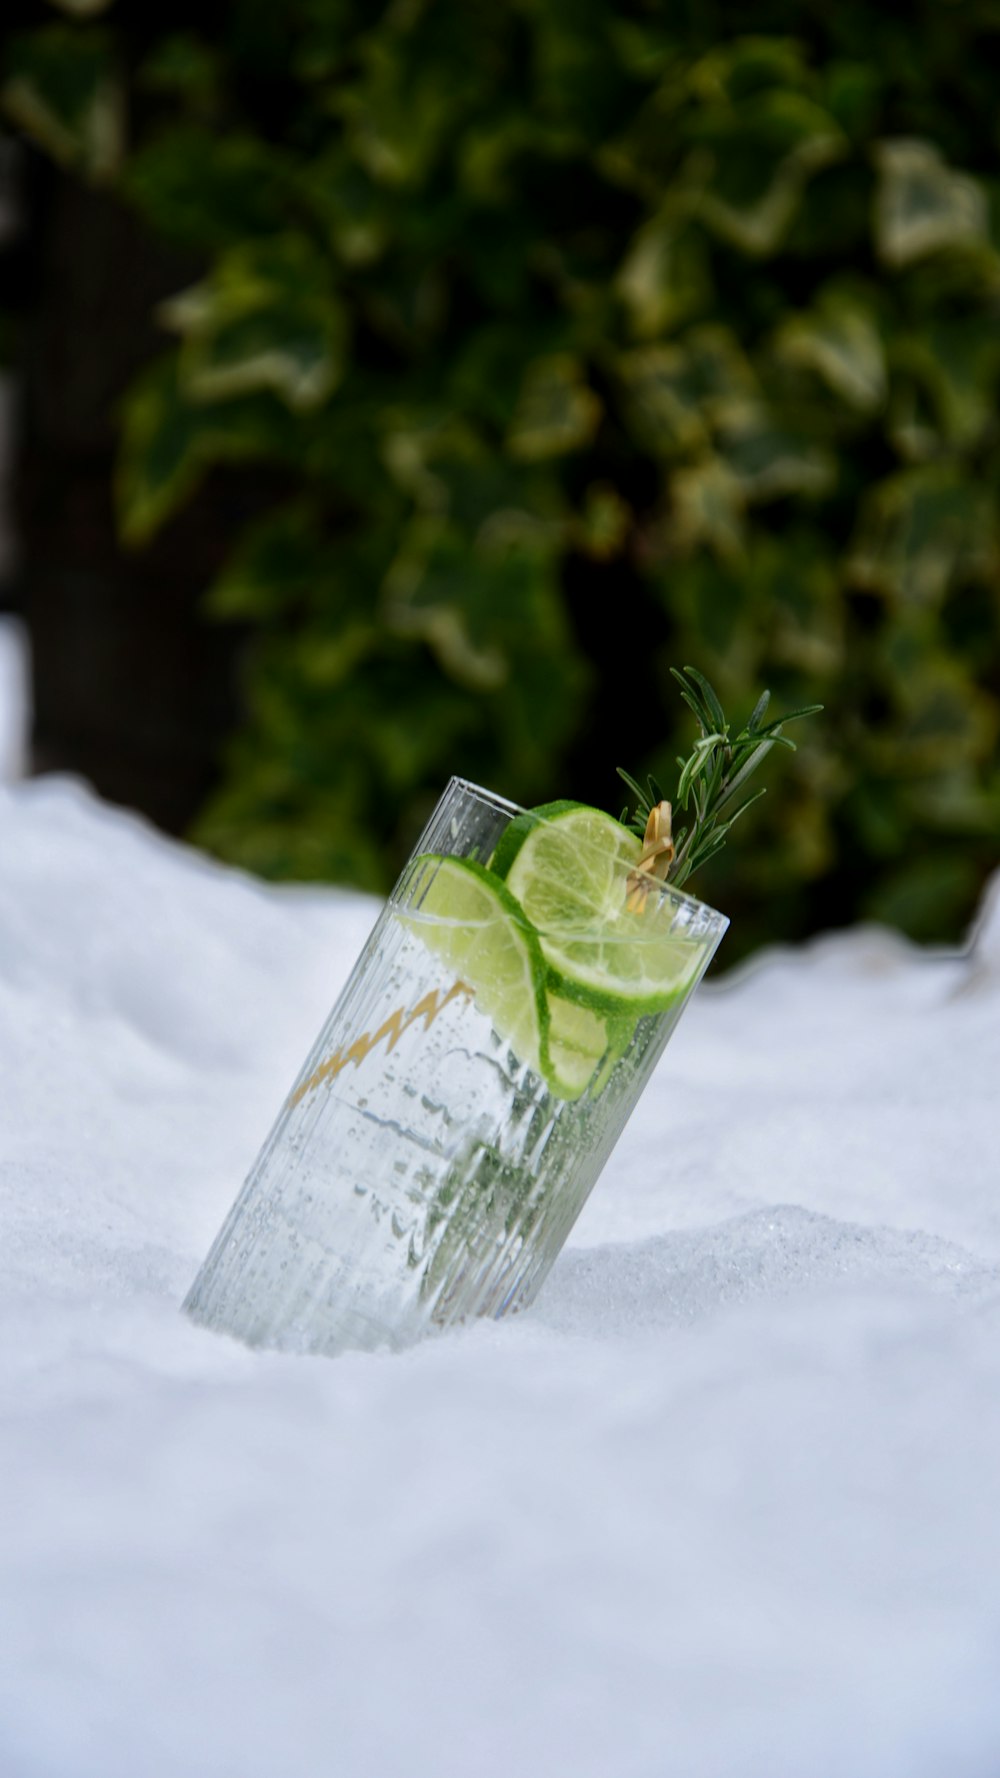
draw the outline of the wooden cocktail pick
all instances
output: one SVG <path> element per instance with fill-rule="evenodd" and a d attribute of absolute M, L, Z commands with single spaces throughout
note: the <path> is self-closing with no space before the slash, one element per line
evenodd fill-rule
<path fill-rule="evenodd" d="M 656 804 L 649 813 L 639 862 L 627 879 L 626 907 L 630 912 L 641 913 L 645 907 L 650 887 L 650 878 L 665 881 L 675 850 L 672 835 L 672 810 L 670 802 L 664 800 Z"/>

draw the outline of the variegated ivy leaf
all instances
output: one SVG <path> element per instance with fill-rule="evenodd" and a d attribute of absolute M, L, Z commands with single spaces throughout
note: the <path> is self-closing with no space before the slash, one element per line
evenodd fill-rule
<path fill-rule="evenodd" d="M 670 455 L 680 451 L 704 449 L 709 443 L 713 427 L 757 397 L 756 376 L 734 333 L 723 327 L 710 326 L 694 329 L 670 345 L 641 347 L 621 354 L 616 363 L 631 423 L 656 453 Z"/>
<path fill-rule="evenodd" d="M 213 463 L 265 458 L 295 461 L 297 437 L 290 414 L 268 396 L 259 394 L 217 404 L 192 402 L 180 382 L 175 358 L 156 360 L 129 391 L 124 408 L 122 443 L 116 478 L 116 493 L 121 530 L 128 543 L 144 542 L 188 498 Z"/>
<path fill-rule="evenodd" d="M 1000 383 L 1000 333 L 994 315 L 987 311 L 929 320 L 921 331 L 910 332 L 895 344 L 894 361 L 898 380 L 916 381 L 936 424 L 929 428 L 933 448 L 940 450 L 942 440 L 966 448 L 991 435 L 996 421 L 998 387 Z"/>
<path fill-rule="evenodd" d="M 572 526 L 571 534 L 578 547 L 586 554 L 598 561 L 608 561 L 620 554 L 625 546 L 635 521 L 633 511 L 614 487 L 606 483 L 591 483 L 586 490 L 578 519 Z"/>
<path fill-rule="evenodd" d="M 866 499 L 847 566 L 848 578 L 856 584 L 914 605 L 938 605 L 958 578 L 995 579 L 1000 570 L 1000 535 L 994 501 L 988 488 L 965 481 L 952 466 L 936 464 L 907 469 L 879 484 Z"/>
<path fill-rule="evenodd" d="M 701 462 L 675 471 L 670 480 L 671 502 L 670 536 L 675 545 L 688 552 L 703 544 L 724 559 L 739 560 L 744 548 L 745 499 L 739 480 L 724 461 L 715 456 Z"/>
<path fill-rule="evenodd" d="M 14 39 L 6 53 L 7 77 L 0 93 L 0 110 L 59 164 L 75 170 L 95 184 L 107 183 L 119 173 L 124 151 L 124 105 L 115 62 L 109 43 L 98 31 L 84 35 L 69 27 L 55 24 Z"/>
<path fill-rule="evenodd" d="M 192 401 L 221 401 L 270 389 L 295 412 L 307 412 L 323 404 L 341 379 L 346 349 L 346 319 L 329 282 L 327 267 L 298 237 L 237 247 L 219 258 L 209 277 L 160 306 L 159 319 L 181 336 L 180 379 Z"/>
<path fill-rule="evenodd" d="M 526 513 L 495 512 L 470 537 L 460 525 L 442 517 L 415 515 L 403 530 L 398 553 L 389 570 L 382 589 L 384 620 L 399 635 L 420 638 L 429 644 L 449 677 L 475 691 L 495 691 L 510 682 L 515 663 L 526 651 L 546 653 L 567 640 L 557 574 L 558 538 Z"/>
<path fill-rule="evenodd" d="M 383 461 L 395 483 L 408 493 L 422 511 L 428 513 L 447 512 L 451 503 L 447 468 L 458 463 L 478 464 L 484 460 L 485 450 L 468 422 L 452 414 L 391 412 L 387 414 L 381 449 Z"/>
<path fill-rule="evenodd" d="M 634 334 L 639 338 L 653 338 L 675 328 L 680 323 L 706 310 L 711 296 L 711 281 L 706 243 L 700 232 L 688 221 L 674 214 L 674 207 L 669 206 L 650 219 L 636 234 L 616 279 L 616 287 L 626 307 Z"/>
<path fill-rule="evenodd" d="M 988 205 L 985 191 L 976 179 L 947 165 L 937 145 L 918 139 L 903 138 L 879 142 L 874 153 L 878 175 L 874 214 L 875 245 L 880 258 L 891 267 L 900 268 L 943 249 L 986 243 L 988 236 Z"/>
<path fill-rule="evenodd" d="M 603 404 L 587 383 L 582 365 L 573 355 L 560 353 L 537 359 L 527 368 L 507 438 L 507 447 L 513 456 L 526 461 L 536 461 L 583 448 L 591 441 L 600 422 Z"/>
<path fill-rule="evenodd" d="M 400 550 L 389 570 L 382 588 L 384 617 L 388 628 L 403 636 L 418 637 L 429 645 L 448 674 L 459 683 L 478 691 L 496 691 L 508 677 L 509 664 L 505 651 L 488 635 L 476 633 L 475 612 L 470 606 L 482 592 L 483 582 L 470 578 L 470 551 L 459 531 L 442 519 L 416 516 L 403 533 Z"/>
<path fill-rule="evenodd" d="M 998 735 L 997 707 L 988 693 L 970 684 L 961 664 L 943 654 L 932 655 L 907 645 L 906 632 L 899 632 L 886 652 L 887 679 L 893 706 L 892 718 L 868 738 L 869 755 L 876 769 L 903 781 L 939 774 L 944 761 L 951 770 L 995 755 Z M 946 813 L 942 827 L 950 824 Z"/>
<path fill-rule="evenodd" d="M 812 370 L 834 394 L 863 414 L 877 411 L 884 403 L 887 390 L 886 364 L 881 335 L 870 310 L 862 301 L 848 294 L 834 290 L 822 293 L 813 308 L 791 315 L 778 331 L 774 349 L 783 361 Z"/>
<path fill-rule="evenodd" d="M 816 497 L 829 490 L 835 481 L 837 470 L 835 458 L 812 438 L 784 424 L 763 403 L 751 404 L 729 417 L 719 430 L 719 445 L 726 463 L 748 502 L 761 502 L 790 495 Z"/>
<path fill-rule="evenodd" d="M 734 108 L 727 134 L 713 144 L 711 132 L 706 130 L 707 144 L 694 150 L 681 177 L 689 189 L 688 207 L 712 232 L 749 257 L 763 258 L 776 252 L 798 211 L 808 183 L 818 172 L 842 159 L 848 153 L 849 143 L 832 118 L 804 94 L 779 90 L 764 93 Z"/>

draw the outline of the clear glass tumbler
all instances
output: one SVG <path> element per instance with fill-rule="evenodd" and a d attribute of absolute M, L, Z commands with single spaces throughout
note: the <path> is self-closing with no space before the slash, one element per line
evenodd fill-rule
<path fill-rule="evenodd" d="M 455 953 L 455 924 L 428 910 L 438 856 L 488 862 L 505 828 L 522 810 L 487 791 L 453 778 L 427 826 L 184 1303 L 194 1320 L 257 1345 L 321 1353 L 406 1346 L 424 1334 L 475 1315 L 497 1317 L 529 1305 L 547 1275 L 728 924 L 724 916 L 653 878 L 640 882 L 644 911 L 626 942 L 640 947 L 651 930 L 660 946 L 666 930 L 681 962 L 678 993 L 667 1008 L 625 1020 L 579 1012 L 570 1001 L 549 998 L 553 1034 L 560 1014 L 587 1021 L 586 1053 L 574 1051 L 578 1075 L 573 1089 L 554 1088 L 535 1056 L 526 1061 L 481 1002 L 491 996 L 446 960 Z M 616 933 L 577 931 L 571 936 L 587 957 L 613 957 L 623 939 Z M 621 883 L 622 898 L 637 891 L 634 870 Z M 490 935 L 476 924 L 475 943 Z M 575 1024 L 567 1041 L 581 1043 Z"/>

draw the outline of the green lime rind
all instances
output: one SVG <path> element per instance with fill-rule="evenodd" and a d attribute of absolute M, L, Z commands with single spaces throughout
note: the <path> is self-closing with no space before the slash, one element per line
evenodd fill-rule
<path fill-rule="evenodd" d="M 409 883 L 410 903 L 399 915 L 428 948 L 474 989 L 477 1003 L 522 1062 L 548 1077 L 546 968 L 535 931 L 505 884 L 477 861 L 444 855 L 424 854 L 415 859 Z"/>
<path fill-rule="evenodd" d="M 636 1017 L 665 1011 L 688 989 L 699 965 L 700 949 L 672 928 L 672 908 L 658 901 L 655 889 L 638 909 L 629 906 L 629 880 L 642 854 L 639 839 L 606 813 L 578 804 L 563 804 L 548 818 L 538 820 L 525 830 L 504 879 L 536 931 L 554 985 L 562 996 L 606 1015 Z"/>
<path fill-rule="evenodd" d="M 609 992 L 600 981 L 564 973 L 564 969 L 554 967 L 550 960 L 551 949 L 543 944 L 543 952 L 548 968 L 548 980 L 552 991 L 581 1006 L 589 1008 L 608 1020 L 630 1022 L 633 1027 L 639 1018 L 663 1013 L 686 995 L 696 965 L 693 957 L 686 961 L 686 972 L 675 986 L 647 992 L 637 989 L 624 992 Z M 569 968 L 574 968 L 574 961 L 569 957 Z"/>
<path fill-rule="evenodd" d="M 620 1017 L 611 1018 L 554 990 L 537 935 L 507 885 L 476 861 L 427 853 L 414 860 L 409 882 L 409 906 L 398 915 L 443 962 L 474 989 L 477 1006 L 488 1016 L 498 1035 L 520 1059 L 542 1077 L 555 1095 L 571 1101 L 583 1096 L 598 1076 L 608 1077 L 608 1056 L 616 1060 L 624 1047 Z M 634 1028 L 634 1019 L 628 1022 L 628 1037 Z"/>
<path fill-rule="evenodd" d="M 563 996 L 609 1017 L 639 1017 L 663 1013 L 688 993 L 700 965 L 700 950 L 688 941 L 665 932 L 659 943 L 646 937 L 640 944 L 629 945 L 627 934 L 592 940 L 569 937 L 561 941 L 551 934 L 538 935 L 552 986 Z"/>
<path fill-rule="evenodd" d="M 548 1039 L 548 1063 L 550 1080 L 558 1085 L 559 1096 L 576 1099 L 586 1092 L 607 1055 L 610 1041 L 607 1022 L 591 1009 L 549 991 L 546 996 L 549 1014 Z"/>
<path fill-rule="evenodd" d="M 566 813 L 585 806 L 569 800 L 557 800 L 520 814 L 511 821 L 498 841 L 490 862 L 490 869 L 502 879 L 506 878 L 525 840 L 544 821 L 555 819 Z"/>
<path fill-rule="evenodd" d="M 525 822 L 516 851 L 504 873 L 506 882 L 541 935 L 573 929 L 589 933 L 616 919 L 623 910 L 628 873 L 638 865 L 642 849 L 638 837 L 605 812 L 579 803 L 562 803 L 516 818 L 510 827 Z M 497 854 L 507 836 L 506 832 L 498 845 Z"/>
<path fill-rule="evenodd" d="M 590 1096 L 595 1099 L 602 1093 L 617 1066 L 631 1046 L 639 1020 L 633 1017 L 607 1019 L 606 1024 L 609 1038 L 608 1047 L 601 1065 L 592 1078 L 590 1085 Z"/>
<path fill-rule="evenodd" d="M 563 1096 L 576 1098 L 588 1091 L 594 1098 L 603 1090 L 615 1066 L 628 1049 L 638 1022 L 635 1017 L 617 1015 L 607 1016 L 560 993 L 550 977 L 548 999 L 550 1016 L 549 1033 L 550 1066 L 563 1083 Z"/>

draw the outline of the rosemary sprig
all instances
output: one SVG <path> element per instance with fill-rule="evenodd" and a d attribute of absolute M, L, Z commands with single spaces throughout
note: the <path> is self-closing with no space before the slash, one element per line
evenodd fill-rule
<path fill-rule="evenodd" d="M 676 760 L 681 771 L 673 804 L 689 814 L 688 824 L 673 832 L 674 851 L 665 879 L 679 886 L 722 848 L 734 823 L 766 792 L 763 788 L 740 800 L 748 779 L 775 745 L 795 750 L 795 744 L 781 732 L 786 724 L 823 710 L 820 704 L 803 707 L 767 722 L 770 692 L 763 691 L 744 727 L 734 735 L 716 692 L 705 677 L 691 666 L 671 670 L 684 700 L 696 718 L 700 732 L 690 757 Z M 659 783 L 649 776 L 646 790 L 620 766 L 617 772 L 636 797 L 636 808 L 630 818 L 626 807 L 620 819 L 643 839 L 653 807 L 665 800 Z"/>

